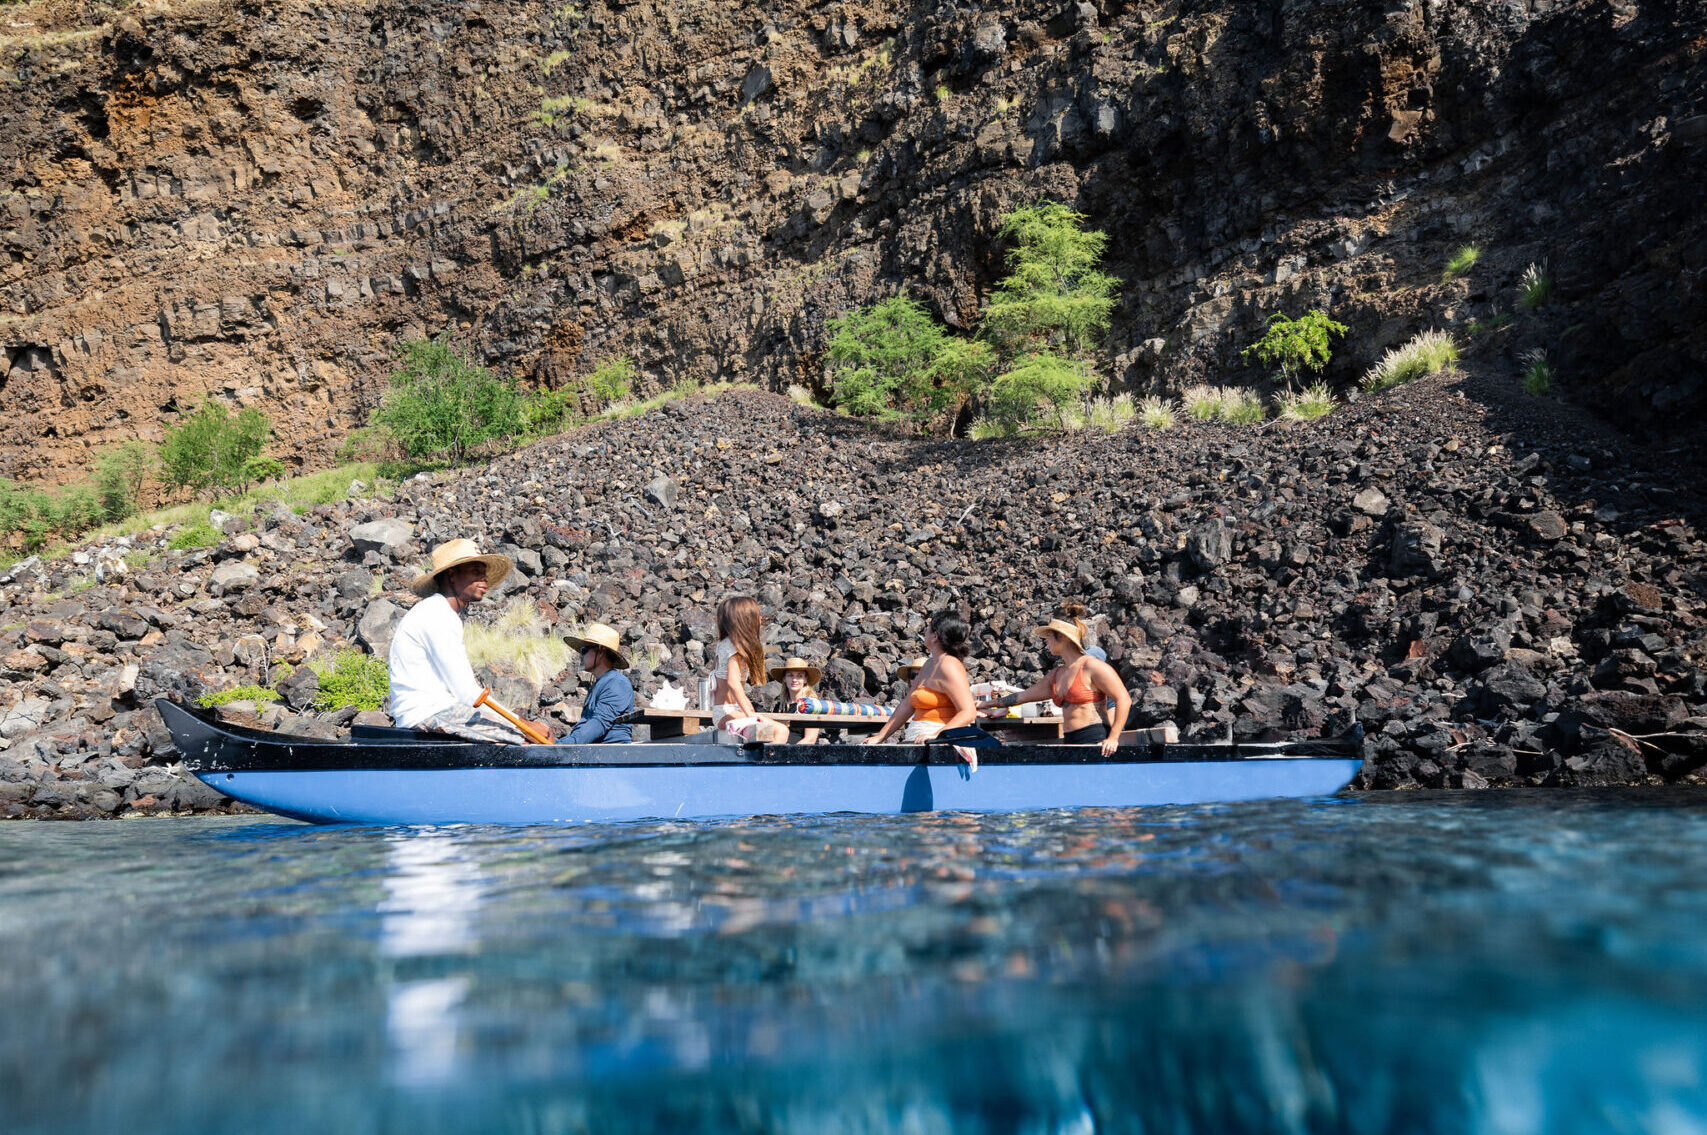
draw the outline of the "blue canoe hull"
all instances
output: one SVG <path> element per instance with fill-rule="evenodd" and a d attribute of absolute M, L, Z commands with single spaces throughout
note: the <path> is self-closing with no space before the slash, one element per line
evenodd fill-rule
<path fill-rule="evenodd" d="M 1361 767 L 1358 738 L 1259 745 L 1134 745 L 1105 758 L 1097 746 L 1004 745 L 980 735 L 981 768 L 971 773 L 951 745 L 877 746 L 834 744 L 807 746 L 669 742 L 629 745 L 501 745 L 391 729 L 368 730 L 341 740 L 295 736 L 233 725 L 164 700 L 155 702 L 189 771 L 225 795 L 265 810 L 311 822 L 379 824 L 530 824 L 726 818 L 760 814 L 895 813 L 947 810 L 995 812 L 1078 807 L 1185 804 L 1328 795 L 1347 785 Z"/>
<path fill-rule="evenodd" d="M 694 766 L 409 770 L 383 769 L 197 772 L 203 781 L 223 793 L 264 810 L 312 822 L 378 824 L 526 824 L 741 817 L 755 814 L 892 813 L 949 810 L 996 812 L 1074 807 L 1188 804 L 1333 794 L 1350 782 L 1362 765 L 1358 759 L 1309 758 L 1149 764 L 983 765 L 973 774 L 951 765 L 875 766 Z"/>

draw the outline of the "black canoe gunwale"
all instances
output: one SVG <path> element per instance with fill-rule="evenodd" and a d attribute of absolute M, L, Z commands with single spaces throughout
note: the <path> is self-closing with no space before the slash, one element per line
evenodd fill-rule
<path fill-rule="evenodd" d="M 212 715 L 161 698 L 155 703 L 186 766 L 192 772 L 561 768 L 570 767 L 800 766 L 958 764 L 958 757 L 947 744 L 869 746 L 853 744 L 785 745 L 735 745 L 663 743 L 592 745 L 503 745 L 434 736 L 381 743 L 301 737 L 216 721 Z M 1248 761 L 1286 759 L 1361 759 L 1361 729 L 1339 739 L 1251 745 L 1157 744 L 1121 747 L 1113 757 L 1103 758 L 1098 745 L 1007 744 L 981 753 L 981 763 L 1042 765 Z"/>

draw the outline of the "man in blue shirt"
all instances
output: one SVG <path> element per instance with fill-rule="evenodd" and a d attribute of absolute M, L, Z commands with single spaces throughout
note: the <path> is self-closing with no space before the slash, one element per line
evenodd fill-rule
<path fill-rule="evenodd" d="M 632 730 L 629 724 L 617 724 L 615 719 L 634 710 L 634 698 L 632 684 L 623 672 L 630 667 L 630 660 L 622 650 L 617 632 L 609 626 L 594 623 L 587 625 L 582 635 L 565 637 L 568 644 L 579 649 L 581 668 L 592 673 L 595 679 L 583 706 L 579 721 L 563 739 L 563 744 L 626 743 L 632 741 Z"/>

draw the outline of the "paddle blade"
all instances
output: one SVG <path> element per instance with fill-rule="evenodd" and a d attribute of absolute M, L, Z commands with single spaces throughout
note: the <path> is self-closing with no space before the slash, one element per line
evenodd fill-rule
<path fill-rule="evenodd" d="M 998 738 L 976 726 L 970 725 L 943 731 L 931 739 L 931 743 L 949 744 L 977 749 L 983 749 L 1000 747 L 1002 743 Z"/>

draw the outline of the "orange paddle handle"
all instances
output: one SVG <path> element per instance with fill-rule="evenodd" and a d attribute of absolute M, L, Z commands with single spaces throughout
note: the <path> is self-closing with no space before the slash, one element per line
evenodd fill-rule
<path fill-rule="evenodd" d="M 490 688 L 483 688 L 480 694 L 473 703 L 474 708 L 488 706 L 518 728 L 529 740 L 536 744 L 545 745 L 552 743 L 550 737 L 544 734 L 532 724 L 522 719 L 490 698 Z"/>

